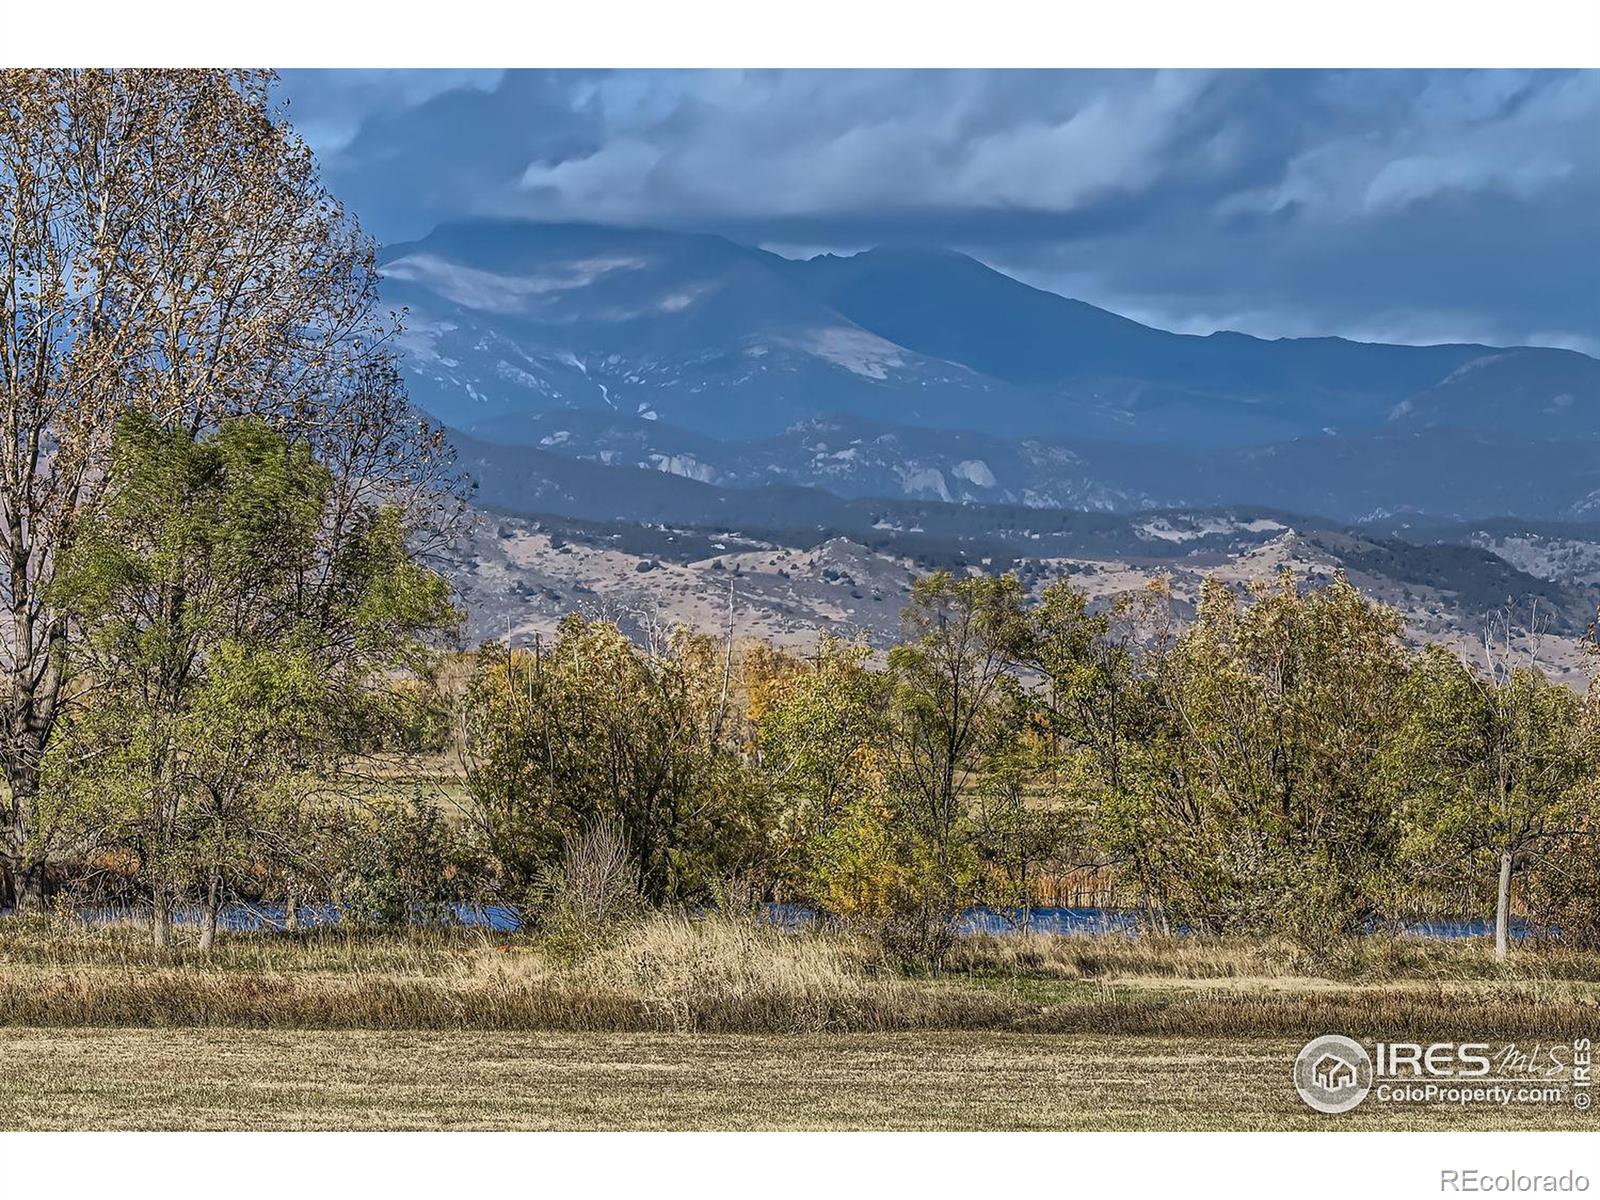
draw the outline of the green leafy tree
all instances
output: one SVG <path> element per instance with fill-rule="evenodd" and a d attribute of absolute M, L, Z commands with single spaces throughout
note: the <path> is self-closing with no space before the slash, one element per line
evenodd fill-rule
<path fill-rule="evenodd" d="M 1151 880 L 1173 915 L 1204 930 L 1283 931 L 1314 952 L 1325 952 L 1334 938 L 1361 932 L 1379 912 L 1399 833 L 1392 800 L 1380 772 L 1395 719 L 1391 700 L 1404 678 L 1405 658 L 1397 613 L 1367 601 L 1341 575 L 1324 588 L 1301 593 L 1287 572 L 1274 585 L 1259 587 L 1248 605 L 1215 580 L 1204 584 L 1195 621 L 1152 666 L 1161 711 L 1132 763 L 1136 804 L 1123 832 L 1146 846 Z"/>
<path fill-rule="evenodd" d="M 615 818 L 621 839 L 636 857 L 642 894 L 651 903 L 707 897 L 722 880 L 761 855 L 763 827 L 758 791 L 740 759 L 719 734 L 724 714 L 720 673 L 701 670 L 709 657 L 682 634 L 655 653 L 639 649 L 613 625 L 568 616 L 552 644 L 533 653 L 484 647 L 481 669 L 469 692 L 463 771 L 470 815 L 511 899 L 520 903 L 557 863 L 569 841 L 597 819 Z"/>
<path fill-rule="evenodd" d="M 848 857 L 835 852 L 846 838 L 845 829 L 860 831 L 869 814 L 882 811 L 886 803 L 885 741 L 889 726 L 890 681 L 882 672 L 871 669 L 867 647 L 823 636 L 814 656 L 785 674 L 768 689 L 756 724 L 759 761 L 774 807 L 780 878 L 804 892 L 817 896 L 829 911 L 842 911 L 825 896 L 852 897 L 860 890 L 854 885 L 839 887 L 833 869 Z M 880 906 L 852 900 L 843 905 L 853 916 Z M 887 889 L 871 889 L 881 900 Z M 822 842 L 833 848 L 823 854 Z"/>
<path fill-rule="evenodd" d="M 297 778 L 327 767 L 363 717 L 364 681 L 405 660 L 414 639 L 452 621 L 443 578 L 411 561 L 393 511 L 332 515 L 329 509 L 343 496 L 308 444 L 291 441 L 259 420 L 237 418 L 200 439 L 134 411 L 125 416 L 115 437 L 104 510 L 81 531 L 57 577 L 54 599 L 83 629 L 83 677 L 90 702 L 62 750 L 62 786 L 93 798 L 90 806 L 124 829 L 138 856 L 153 912 L 156 944 L 169 942 L 173 908 L 186 885 L 198 884 L 205 897 L 204 947 L 210 949 L 227 875 L 284 841 L 268 834 L 292 803 Z M 307 564 L 321 561 L 321 588 L 307 588 Z"/>
<path fill-rule="evenodd" d="M 994 744 L 995 729 L 1014 713 L 1018 683 L 1012 669 L 1024 650 L 1028 634 L 1020 585 L 1014 576 L 956 578 L 944 570 L 918 579 L 902 619 L 904 640 L 889 652 L 889 672 L 894 688 L 890 737 L 890 788 L 899 817 L 909 833 L 916 902 L 905 923 L 916 953 L 937 959 L 949 937 L 953 919 L 974 896 L 978 865 L 968 791 L 980 772 L 985 751 Z"/>
<path fill-rule="evenodd" d="M 1508 653 L 1490 653 L 1490 672 L 1479 672 L 1444 650 L 1429 647 L 1414 664 L 1396 707 L 1400 736 L 1391 773 L 1405 804 L 1408 864 L 1421 880 L 1440 888 L 1464 882 L 1470 892 L 1492 898 L 1497 957 L 1507 956 L 1513 892 L 1524 873 L 1552 854 L 1584 841 L 1587 817 L 1583 785 L 1592 776 L 1595 741 L 1580 698 L 1527 663 L 1516 664 Z"/>

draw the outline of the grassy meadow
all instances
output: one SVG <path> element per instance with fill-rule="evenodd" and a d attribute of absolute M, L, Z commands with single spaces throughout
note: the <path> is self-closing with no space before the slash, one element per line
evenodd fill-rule
<path fill-rule="evenodd" d="M 135 926 L 72 927 L 23 920 L 0 923 L 0 1125 L 14 1129 L 680 1129 L 1142 1129 L 1593 1128 L 1593 1120 L 1568 1108 L 1367 1105 L 1341 1118 L 1320 1116 L 1301 1104 L 1288 1081 L 1294 1052 L 1314 1034 L 1401 1039 L 1562 1040 L 1600 1028 L 1600 962 L 1593 956 L 1530 946 L 1499 965 L 1485 943 L 1373 937 L 1350 946 L 1339 963 L 1309 964 L 1278 943 L 1207 938 L 973 937 L 960 940 L 938 974 L 909 975 L 883 959 L 871 940 L 842 932 L 785 933 L 747 920 L 654 915 L 587 940 L 451 929 L 372 933 L 325 929 L 292 935 L 224 934 L 209 960 L 183 945 L 157 952 Z"/>
<path fill-rule="evenodd" d="M 9 1029 L 0 1039 L 0 1068 L 9 1084 L 0 1101 L 0 1124 L 12 1129 L 489 1130 L 1150 1130 L 1593 1129 L 1567 1109 L 1368 1105 L 1342 1117 L 1323 1117 L 1302 1105 L 1287 1080 L 1299 1041 L 1280 1037 L 1206 1038 L 992 1032 L 697 1035 L 384 1030 L 120 1029 L 105 1030 Z"/>

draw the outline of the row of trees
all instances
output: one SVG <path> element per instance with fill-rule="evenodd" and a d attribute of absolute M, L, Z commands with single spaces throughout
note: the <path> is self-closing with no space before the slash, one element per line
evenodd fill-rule
<path fill-rule="evenodd" d="M 1208 582 L 1192 622 L 1180 630 L 1162 587 L 1096 612 L 1081 591 L 1056 583 L 1030 604 L 1015 579 L 931 574 L 915 585 L 902 640 L 879 665 L 865 647 L 827 639 L 805 657 L 754 644 L 735 657 L 726 643 L 681 631 L 657 648 L 633 647 L 614 627 L 571 617 L 548 648 L 483 651 L 461 705 L 456 739 L 471 813 L 497 887 L 513 898 L 536 891 L 576 832 L 610 820 L 633 853 L 649 901 L 702 901 L 736 872 L 754 873 L 764 893 L 877 926 L 918 954 L 935 954 L 960 909 L 981 902 L 1024 913 L 1046 882 L 1091 880 L 1104 900 L 1138 908 L 1155 927 L 1286 935 L 1319 952 L 1336 940 L 1428 913 L 1492 914 L 1503 953 L 1514 900 L 1532 922 L 1575 939 L 1597 936 L 1597 722 L 1591 704 L 1490 640 L 1485 671 L 1442 649 L 1409 650 L 1394 611 L 1367 601 L 1344 579 L 1307 591 L 1287 575 L 1247 596 Z"/>
<path fill-rule="evenodd" d="M 149 904 L 160 941 L 181 898 L 202 905 L 207 945 L 224 899 L 333 903 L 349 916 L 401 922 L 464 904 L 508 903 L 538 922 L 577 887 L 584 861 L 610 864 L 581 901 L 585 909 L 786 899 L 877 930 L 910 956 L 937 957 L 964 907 L 987 903 L 1026 922 L 1028 906 L 1069 887 L 1140 912 L 1153 928 L 1284 935 L 1311 949 L 1425 914 L 1491 914 L 1503 953 L 1514 901 L 1529 922 L 1577 941 L 1599 937 L 1600 727 L 1593 705 L 1490 641 L 1484 671 L 1437 647 L 1408 650 L 1395 612 L 1367 601 L 1343 579 L 1306 591 L 1289 574 L 1247 596 L 1209 582 L 1185 628 L 1160 586 L 1099 611 L 1065 582 L 1029 601 L 1014 578 L 930 574 L 915 585 L 902 639 L 886 656 L 828 637 L 806 656 L 679 629 L 641 646 L 610 624 L 570 616 L 549 644 L 427 656 L 415 635 L 450 624 L 442 581 L 409 560 L 387 515 L 373 514 L 309 619 L 296 570 L 328 486 L 328 473 L 256 423 L 229 424 L 198 442 L 132 419 L 119 434 L 106 515 L 77 542 L 58 584 L 86 634 L 85 690 L 46 761 L 43 813 L 61 874 L 105 898 Z"/>

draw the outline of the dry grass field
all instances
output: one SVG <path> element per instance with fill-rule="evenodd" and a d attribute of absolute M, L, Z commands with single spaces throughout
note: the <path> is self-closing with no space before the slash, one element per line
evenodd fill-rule
<path fill-rule="evenodd" d="M 586 944 L 457 930 L 225 936 L 209 961 L 185 947 L 157 953 L 133 927 L 45 929 L 7 921 L 0 937 L 0 1127 L 14 1129 L 1426 1129 L 1595 1128 L 1592 1115 L 1547 1105 L 1498 1108 L 1367 1104 L 1343 1118 L 1321 1116 L 1302 1105 L 1289 1083 L 1292 1057 L 1309 1037 L 1333 1031 L 1364 1038 L 1555 1041 L 1600 1031 L 1600 974 L 1592 957 L 1531 948 L 1498 965 L 1483 945 L 1367 938 L 1336 965 L 1303 963 L 1282 946 L 1239 941 L 1037 937 L 963 939 L 937 977 L 908 976 L 876 956 L 869 941 L 840 933 L 787 934 L 752 922 L 655 917 Z"/>
<path fill-rule="evenodd" d="M 122 1029 L 0 1030 L 0 1126 L 11 1129 L 456 1130 L 908 1129 L 968 1130 L 1595 1129 L 1596 1123 L 1563 1107 L 1467 1108 L 1367 1104 L 1343 1117 L 1322 1116 L 1301 1105 L 1288 1080 L 1298 1042 L 1284 1039 L 1022 1035 L 979 1031 L 906 1034 L 732 1035 Z"/>

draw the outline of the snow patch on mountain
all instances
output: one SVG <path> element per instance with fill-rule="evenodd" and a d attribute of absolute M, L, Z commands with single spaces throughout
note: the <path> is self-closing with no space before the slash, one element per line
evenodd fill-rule
<path fill-rule="evenodd" d="M 610 273 L 647 267 L 649 260 L 628 256 L 604 256 L 554 264 L 543 273 L 517 276 L 506 275 L 457 263 L 430 253 L 417 253 L 386 263 L 381 272 L 388 277 L 427 287 L 448 300 L 474 310 L 511 315 L 530 311 L 530 299 L 583 287 Z"/>
<path fill-rule="evenodd" d="M 979 487 L 989 489 L 997 486 L 997 480 L 990 468 L 983 460 L 964 460 L 955 464 L 951 471 L 955 476 Z"/>
<path fill-rule="evenodd" d="M 522 387 L 548 394 L 549 388 L 545 382 L 533 374 L 502 359 L 496 362 L 496 372 L 499 377 Z"/>
<path fill-rule="evenodd" d="M 894 469 L 901 481 L 903 491 L 910 496 L 933 495 L 946 502 L 950 501 L 951 497 L 943 472 L 935 468 L 909 468 L 896 465 Z"/>
<path fill-rule="evenodd" d="M 1160 517 L 1135 525 L 1135 535 L 1148 540 L 1159 540 L 1171 542 L 1184 542 L 1202 539 L 1213 535 L 1236 533 L 1263 533 L 1288 530 L 1286 526 L 1278 522 L 1263 518 L 1241 521 L 1219 518 L 1201 517 L 1174 519 Z"/>
<path fill-rule="evenodd" d="M 886 380 L 891 370 L 906 365 L 899 346 L 866 331 L 841 327 L 813 331 L 800 342 L 800 348 L 858 375 L 875 380 Z"/>
<path fill-rule="evenodd" d="M 708 484 L 717 482 L 718 474 L 714 468 L 697 460 L 690 455 L 671 455 L 653 454 L 649 458 L 658 470 L 696 480 Z"/>

